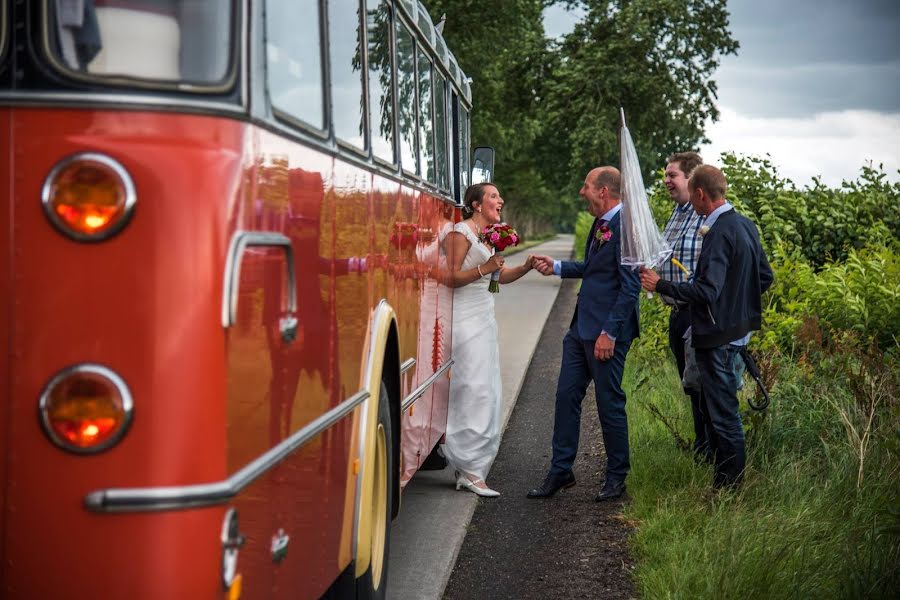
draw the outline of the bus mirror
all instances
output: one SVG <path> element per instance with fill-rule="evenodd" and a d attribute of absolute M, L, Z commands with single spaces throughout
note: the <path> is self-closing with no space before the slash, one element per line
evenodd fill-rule
<path fill-rule="evenodd" d="M 494 149 L 490 147 L 476 147 L 473 156 L 471 180 L 472 184 L 484 183 L 493 181 L 494 167 Z"/>

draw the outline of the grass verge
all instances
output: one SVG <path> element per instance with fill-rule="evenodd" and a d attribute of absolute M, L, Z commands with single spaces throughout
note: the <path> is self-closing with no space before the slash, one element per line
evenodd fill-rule
<path fill-rule="evenodd" d="M 777 383 L 772 388 L 772 405 L 766 413 L 749 415 L 744 424 L 748 432 L 748 470 L 744 487 L 738 492 L 715 494 L 711 492 L 712 468 L 695 464 L 688 453 L 678 449 L 675 437 L 663 419 L 685 440 L 692 440 L 689 400 L 680 389 L 673 360 L 662 352 L 652 324 L 649 339 L 639 341 L 629 355 L 625 384 L 628 395 L 632 461 L 629 489 L 632 499 L 625 516 L 638 524 L 631 544 L 637 560 L 636 583 L 644 598 L 896 598 L 900 585 L 900 512 L 897 481 L 900 474 L 896 360 L 867 363 L 865 357 L 842 352 L 812 354 L 796 359 L 779 358 Z"/>

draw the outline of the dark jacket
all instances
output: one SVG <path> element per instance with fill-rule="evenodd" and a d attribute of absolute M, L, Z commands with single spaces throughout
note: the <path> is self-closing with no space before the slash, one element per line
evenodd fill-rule
<path fill-rule="evenodd" d="M 628 267 L 621 266 L 620 211 L 608 223 L 612 238 L 590 253 L 590 248 L 597 226 L 597 219 L 590 231 L 586 244 L 584 261 L 561 261 L 561 278 L 582 278 L 582 284 L 578 296 L 572 327 L 578 338 L 585 341 L 594 341 L 604 331 L 618 342 L 629 342 L 639 335 L 638 313 L 638 297 L 640 289 L 640 281 L 637 272 Z"/>
<path fill-rule="evenodd" d="M 662 279 L 657 284 L 657 292 L 688 303 L 690 307 L 693 345 L 697 348 L 713 348 L 736 340 L 761 327 L 761 296 L 770 286 L 773 280 L 773 273 L 761 244 L 755 224 L 732 209 L 721 214 L 704 237 L 695 275 L 690 282 L 676 284 Z"/>

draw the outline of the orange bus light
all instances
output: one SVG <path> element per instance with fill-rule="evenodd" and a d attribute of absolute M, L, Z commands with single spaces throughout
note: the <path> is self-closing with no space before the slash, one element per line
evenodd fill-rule
<path fill-rule="evenodd" d="M 48 383 L 40 399 L 39 405 L 42 424 L 46 433 L 53 443 L 66 450 L 78 453 L 93 453 L 109 448 L 121 438 L 130 423 L 133 403 L 128 389 L 123 380 L 110 370 L 99 365 L 84 364 L 61 371 Z"/>
<path fill-rule="evenodd" d="M 72 238 L 81 241 L 98 241 L 108 238 L 123 228 L 131 217 L 136 200 L 135 188 L 127 171 L 116 161 L 102 154 L 90 153 L 81 153 L 66 158 L 58 163 L 46 178 L 42 192 L 42 200 L 45 212 L 52 223 L 61 231 Z"/>

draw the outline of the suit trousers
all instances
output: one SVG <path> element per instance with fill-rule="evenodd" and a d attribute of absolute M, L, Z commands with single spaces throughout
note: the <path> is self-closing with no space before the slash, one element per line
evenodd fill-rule
<path fill-rule="evenodd" d="M 714 464 L 715 468 L 714 487 L 733 486 L 741 482 L 746 464 L 745 439 L 737 397 L 738 380 L 734 370 L 734 362 L 740 350 L 739 346 L 727 344 L 709 349 L 695 348 L 697 362 L 700 373 L 705 407 L 712 426 L 711 444 L 714 454 Z"/>
<path fill-rule="evenodd" d="M 595 340 L 583 341 L 571 329 L 564 338 L 562 364 L 557 387 L 553 438 L 552 442 L 553 454 L 550 472 L 554 474 L 570 473 L 577 454 L 579 441 L 582 403 L 589 384 L 593 379 L 597 406 L 607 458 L 606 475 L 608 480 L 624 480 L 630 468 L 627 417 L 625 409 L 626 396 L 621 386 L 626 356 L 632 342 L 616 342 L 613 357 L 606 361 L 598 361 L 594 356 Z"/>
<path fill-rule="evenodd" d="M 701 392 L 693 390 L 685 389 L 684 391 L 690 398 L 693 421 L 694 435 L 694 443 L 693 450 L 696 457 L 712 461 L 712 451 L 710 445 L 710 438 L 711 424 L 705 410 Z M 690 325 L 690 312 L 687 307 L 679 309 L 673 306 L 669 321 L 669 346 L 675 356 L 679 377 L 683 377 L 685 368 L 684 334 Z"/>

